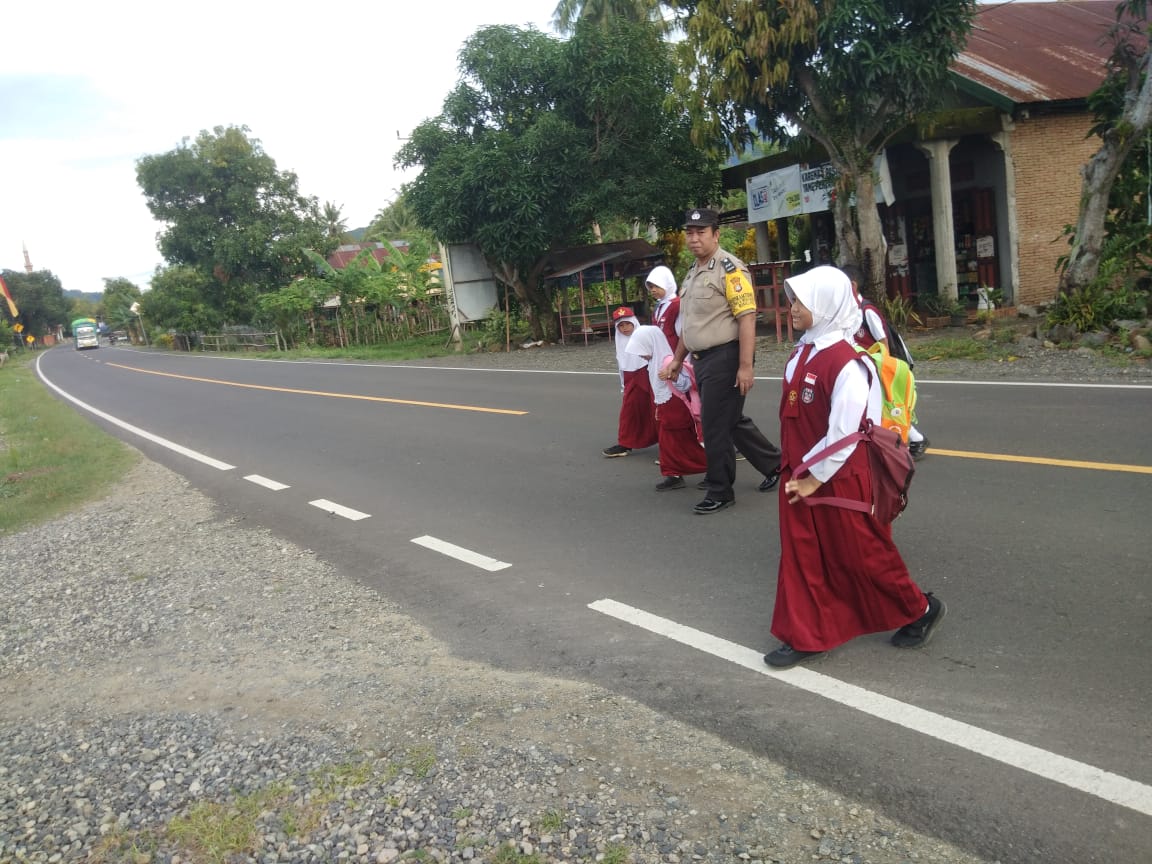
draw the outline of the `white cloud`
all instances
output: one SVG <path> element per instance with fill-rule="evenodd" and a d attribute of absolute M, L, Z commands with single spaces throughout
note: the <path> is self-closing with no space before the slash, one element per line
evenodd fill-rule
<path fill-rule="evenodd" d="M 365 225 L 407 179 L 391 167 L 402 135 L 438 111 L 457 79 L 457 54 L 465 38 L 488 23 L 548 27 L 555 0 L 449 0 L 420 4 L 354 0 L 328 6 L 295 7 L 250 0 L 204 0 L 191 6 L 112 0 L 97 4 L 66 0 L 55 4 L 20 4 L 4 11 L 5 49 L 0 54 L 0 268 L 23 269 L 22 244 L 27 244 L 35 268 L 52 270 L 69 290 L 101 291 L 104 277 L 123 276 L 143 285 L 161 260 L 154 239 L 161 227 L 151 219 L 135 180 L 135 159 L 166 151 L 214 126 L 247 125 L 280 169 L 297 173 L 302 193 L 341 205 L 350 228 Z"/>

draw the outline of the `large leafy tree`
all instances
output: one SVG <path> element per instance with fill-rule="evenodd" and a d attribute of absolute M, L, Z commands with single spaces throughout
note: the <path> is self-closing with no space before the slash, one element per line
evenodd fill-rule
<path fill-rule="evenodd" d="M 185 266 L 174 266 L 156 269 L 151 281 L 151 288 L 141 300 L 141 317 L 150 329 L 173 330 L 182 333 L 209 332 L 218 330 L 225 322 L 222 311 L 208 301 L 216 285 L 212 276 L 195 267 Z"/>
<path fill-rule="evenodd" d="M 141 292 L 138 286 L 126 278 L 104 278 L 105 286 L 101 303 L 99 305 L 98 313 L 112 330 L 126 330 L 136 317 L 131 311 L 131 305 L 141 299 Z"/>
<path fill-rule="evenodd" d="M 446 99 L 441 114 L 416 128 L 396 159 L 399 166 L 423 168 L 406 190 L 405 198 L 419 221 L 444 242 L 475 242 L 499 279 L 512 288 L 527 310 L 536 339 L 555 338 L 555 325 L 550 300 L 540 281 L 549 249 L 581 241 L 594 221 L 616 217 L 663 226 L 678 225 L 684 207 L 710 198 L 719 175 L 702 151 L 691 144 L 688 115 L 664 107 L 674 72 L 671 53 L 655 27 L 618 22 L 607 29 L 579 21 L 574 37 L 566 43 L 532 29 L 488 26 L 470 37 L 460 54 L 461 83 Z"/>
<path fill-rule="evenodd" d="M 167 226 L 159 235 L 159 250 L 170 264 L 193 268 L 209 278 L 204 299 L 226 322 L 248 323 L 255 310 L 255 298 L 265 292 L 277 289 L 308 269 L 304 247 L 328 253 L 340 242 L 332 236 L 316 199 L 299 195 L 296 174 L 280 171 L 257 139 L 249 138 L 247 127 L 216 127 L 166 153 L 142 157 L 137 164 L 137 179 L 152 214 Z"/>
<path fill-rule="evenodd" d="M 569 34 L 575 31 L 578 21 L 584 21 L 603 28 L 612 27 L 618 18 L 635 23 L 652 22 L 664 28 L 660 0 L 560 0 L 553 14 L 553 25 L 558 33 Z"/>
<path fill-rule="evenodd" d="M 365 240 L 388 242 L 395 240 L 413 241 L 419 240 L 429 245 L 434 245 L 434 236 L 420 224 L 413 210 L 402 193 L 396 200 L 391 202 L 379 211 L 365 232 Z"/>
<path fill-rule="evenodd" d="M 1152 49 L 1152 26 L 1147 20 L 1147 0 L 1125 0 L 1117 5 L 1117 21 L 1106 36 L 1112 47 L 1106 80 L 1091 100 L 1099 121 L 1093 130 L 1101 139 L 1101 146 L 1084 167 L 1080 213 L 1062 279 L 1062 289 L 1069 291 L 1090 286 L 1100 273 L 1101 255 L 1111 227 L 1114 245 L 1126 245 L 1137 254 L 1143 240 L 1146 254 L 1147 225 L 1125 244 L 1120 234 L 1131 232 L 1134 220 L 1125 217 L 1133 202 L 1142 200 L 1147 207 L 1147 189 L 1131 188 L 1132 175 L 1140 176 L 1140 167 L 1129 162 L 1132 153 L 1148 146 L 1145 138 L 1152 125 L 1152 77 L 1149 73 L 1149 62 Z M 1129 176 L 1124 178 L 1126 162 Z M 1135 214 L 1137 226 L 1141 214 Z"/>
<path fill-rule="evenodd" d="M 834 208 L 841 261 L 855 261 L 869 268 L 872 283 L 880 282 L 882 270 L 881 226 L 876 208 L 874 161 L 894 135 L 920 113 L 937 107 L 948 82 L 948 67 L 965 43 L 976 7 L 975 0 L 780 0 L 769 2 L 718 0 L 670 0 L 687 35 L 681 44 L 681 90 L 695 96 L 693 106 L 698 127 L 712 134 L 722 132 L 738 150 L 754 141 L 753 129 L 775 141 L 786 142 L 797 132 L 822 146 L 838 175 Z"/>
<path fill-rule="evenodd" d="M 72 317 L 72 303 L 64 296 L 62 282 L 49 270 L 38 270 L 30 273 L 5 269 L 1 275 L 13 298 L 20 314 L 19 321 L 24 327 L 24 333 L 39 337 L 56 331 L 57 325 L 62 325 L 67 329 Z M 7 306 L 1 305 L 4 317 L 8 315 Z"/>

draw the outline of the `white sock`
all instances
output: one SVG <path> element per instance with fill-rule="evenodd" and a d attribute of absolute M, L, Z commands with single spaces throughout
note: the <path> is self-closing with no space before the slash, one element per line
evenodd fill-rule
<path fill-rule="evenodd" d="M 909 441 L 912 443 L 918 443 L 925 440 L 925 436 L 914 426 L 910 426 L 909 431 Z"/>

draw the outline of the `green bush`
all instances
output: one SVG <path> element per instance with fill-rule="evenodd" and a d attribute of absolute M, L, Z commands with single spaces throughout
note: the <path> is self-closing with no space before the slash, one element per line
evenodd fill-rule
<path fill-rule="evenodd" d="M 1075 289 L 1070 292 L 1059 294 L 1047 314 L 1048 326 L 1067 326 L 1073 328 L 1078 332 L 1086 332 L 1106 328 L 1114 316 L 1112 312 L 1114 301 L 1113 294 L 1097 283 L 1092 285 Z"/>
<path fill-rule="evenodd" d="M 910 321 L 918 325 L 923 323 L 919 316 L 913 309 L 909 301 L 900 296 L 890 298 L 886 297 L 881 298 L 878 305 L 884 315 L 892 325 L 899 330 L 906 329 Z"/>

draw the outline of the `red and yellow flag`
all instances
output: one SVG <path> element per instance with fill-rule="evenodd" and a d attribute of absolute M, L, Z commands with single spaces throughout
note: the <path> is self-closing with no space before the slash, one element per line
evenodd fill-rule
<path fill-rule="evenodd" d="M 0 294 L 2 294 L 7 303 L 11 316 L 14 320 L 19 315 L 18 310 L 13 298 L 2 277 L 0 277 Z"/>

